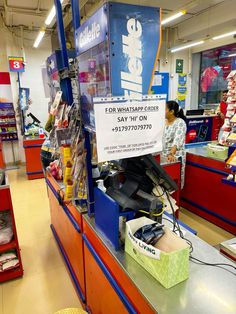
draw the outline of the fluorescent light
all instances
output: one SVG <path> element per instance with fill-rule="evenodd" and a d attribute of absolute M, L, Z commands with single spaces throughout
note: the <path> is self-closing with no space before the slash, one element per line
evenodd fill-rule
<path fill-rule="evenodd" d="M 232 57 L 236 56 L 236 53 L 231 53 L 233 54 L 229 54 L 228 57 Z"/>
<path fill-rule="evenodd" d="M 41 41 L 45 34 L 45 30 L 43 29 L 41 30 L 40 31 L 34 43 L 33 47 L 36 48 L 38 47 Z"/>
<path fill-rule="evenodd" d="M 171 53 L 172 53 L 182 50 L 193 47 L 199 45 L 200 45 L 204 43 L 204 41 L 197 41 L 199 42 L 195 42 L 191 43 L 181 46 L 174 48 L 172 48 L 170 49 Z"/>
<path fill-rule="evenodd" d="M 53 6 L 48 15 L 45 21 L 46 26 L 47 25 L 50 25 L 54 18 L 56 14 L 55 6 Z M 62 3 L 63 3 L 64 0 L 59 1 Z"/>
<path fill-rule="evenodd" d="M 50 12 L 45 21 L 46 26 L 47 25 L 50 25 L 56 14 L 55 6 L 53 6 L 51 10 L 50 11 Z"/>
<path fill-rule="evenodd" d="M 161 25 L 164 25 L 176 19 L 177 19 L 185 14 L 186 14 L 186 10 L 182 10 L 177 13 L 169 17 L 168 17 L 165 19 L 161 21 Z"/>
<path fill-rule="evenodd" d="M 223 38 L 236 34 L 236 30 L 234 31 L 220 35 L 216 36 L 211 39 L 216 40 Z"/>

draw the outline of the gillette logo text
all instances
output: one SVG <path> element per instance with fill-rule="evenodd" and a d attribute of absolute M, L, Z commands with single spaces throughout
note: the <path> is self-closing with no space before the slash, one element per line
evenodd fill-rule
<path fill-rule="evenodd" d="M 80 35 L 79 38 L 79 44 L 81 48 L 90 43 L 98 38 L 99 38 L 100 34 L 100 28 L 101 28 L 99 24 L 95 22 L 93 23 L 92 24 L 90 28 L 88 25 Z"/>
<path fill-rule="evenodd" d="M 140 97 L 142 94 L 142 73 L 143 69 L 142 60 L 142 44 L 141 40 L 142 32 L 142 24 L 136 19 L 132 18 L 127 21 L 127 26 L 128 36 L 122 34 L 122 49 L 123 53 L 128 57 L 127 64 L 127 72 L 121 71 L 121 87 L 124 91 L 124 96 Z"/>

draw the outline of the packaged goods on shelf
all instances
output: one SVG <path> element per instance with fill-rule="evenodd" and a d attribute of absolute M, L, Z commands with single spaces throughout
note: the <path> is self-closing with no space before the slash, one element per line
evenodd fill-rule
<path fill-rule="evenodd" d="M 13 234 L 12 226 L 11 217 L 10 213 L 7 211 L 2 211 L 4 212 L 0 212 L 0 245 L 6 244 L 10 242 L 12 240 Z"/>
<path fill-rule="evenodd" d="M 15 251 L 8 251 L 10 252 L 6 252 L 0 255 L 0 272 L 2 272 L 15 268 L 19 266 L 19 259 L 17 257 L 17 253 L 16 255 Z"/>
<path fill-rule="evenodd" d="M 228 89 L 227 106 L 227 111 L 224 123 L 221 129 L 225 132 L 220 132 L 219 139 L 219 143 L 222 145 L 230 145 L 233 139 L 234 139 L 234 135 L 231 136 L 231 133 L 234 133 L 234 123 L 236 123 L 236 88 L 235 90 L 236 82 L 236 72 L 235 70 L 230 72 L 227 78 L 228 84 Z M 226 137 L 227 133 L 228 135 L 226 139 Z"/>
<path fill-rule="evenodd" d="M 236 166 L 236 149 L 231 155 L 227 161 L 226 164 L 230 166 Z"/>
<path fill-rule="evenodd" d="M 55 122 L 54 127 L 49 136 L 50 142 L 53 143 L 54 148 L 57 153 L 57 158 L 51 163 L 49 168 L 51 173 L 56 180 L 63 180 L 65 195 L 65 200 L 83 200 L 87 198 L 86 176 L 85 165 L 85 160 L 86 154 L 84 148 L 84 138 L 80 124 L 79 106 L 75 104 L 69 107 L 65 102 L 61 102 L 53 109 L 53 113 L 55 116 Z"/>

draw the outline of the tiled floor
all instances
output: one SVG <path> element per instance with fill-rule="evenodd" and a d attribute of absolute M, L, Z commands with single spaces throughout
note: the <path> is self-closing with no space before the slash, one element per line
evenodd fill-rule
<path fill-rule="evenodd" d="M 26 180 L 25 171 L 24 167 L 19 169 L 8 171 L 8 175 L 9 179 L 19 242 L 21 249 L 21 253 L 24 270 L 24 274 L 23 278 L 0 284 L 0 314 L 52 314 L 61 309 L 69 307 L 81 307 L 79 300 L 66 269 L 52 234 L 50 227 L 50 214 L 45 182 L 43 179 L 30 181 Z"/>
<path fill-rule="evenodd" d="M 68 307 L 81 307 L 80 303 L 65 267 L 50 229 L 50 217 L 49 206 L 44 179 L 30 181 L 26 180 L 25 171 L 24 167 L 19 169 L 8 171 L 15 216 L 24 269 L 24 278 L 15 280 L 0 285 L 0 314 L 51 314 L 60 309 Z M 182 209 L 180 215 L 180 219 L 187 224 L 198 231 L 198 235 L 203 239 L 212 245 L 216 245 L 223 241 L 234 237 L 234 236 L 199 217 Z"/>
<path fill-rule="evenodd" d="M 202 239 L 212 245 L 215 246 L 226 240 L 231 239 L 235 237 L 234 235 L 220 228 L 215 225 L 196 215 L 182 208 L 180 212 L 180 220 L 191 227 L 197 231 L 197 235 Z"/>

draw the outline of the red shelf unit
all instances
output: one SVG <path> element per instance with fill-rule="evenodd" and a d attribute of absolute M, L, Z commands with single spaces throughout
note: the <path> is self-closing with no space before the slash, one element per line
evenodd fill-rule
<path fill-rule="evenodd" d="M 1 138 L 0 140 L 0 169 L 4 169 L 5 168 L 5 164 L 3 152 L 3 148 Z"/>
<path fill-rule="evenodd" d="M 13 240 L 11 242 L 6 244 L 0 245 L 0 254 L 5 252 L 6 251 L 13 249 L 15 249 L 17 247 L 17 243 Z"/>
<path fill-rule="evenodd" d="M 22 277 L 23 273 L 22 266 L 17 267 L 12 269 L 10 269 L 1 273 L 0 274 L 0 283 L 3 282 L 18 278 L 18 277 Z"/>
<path fill-rule="evenodd" d="M 23 268 L 21 258 L 20 250 L 18 242 L 16 227 L 15 222 L 13 209 L 11 197 L 10 188 L 8 184 L 8 179 L 6 176 L 6 184 L 1 186 L 0 187 L 0 211 L 9 211 L 11 216 L 13 233 L 13 240 L 10 242 L 6 244 L 0 245 L 0 254 L 1 254 L 8 251 L 13 249 L 16 251 L 17 257 L 19 261 L 19 265 L 15 268 L 2 272 L 0 272 L 0 283 L 6 281 L 19 277 L 23 276 Z"/>

